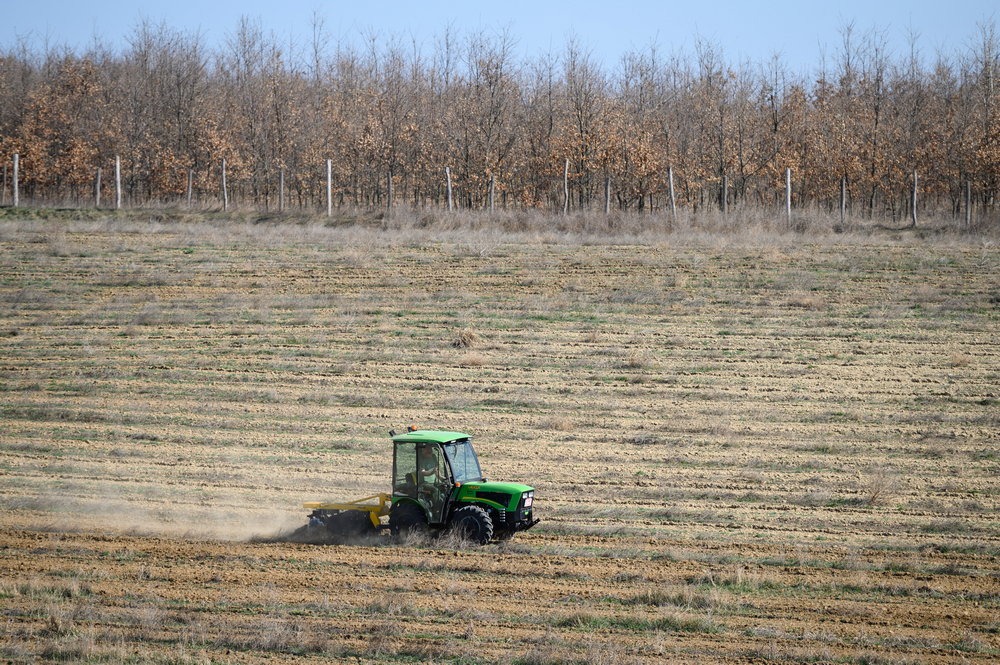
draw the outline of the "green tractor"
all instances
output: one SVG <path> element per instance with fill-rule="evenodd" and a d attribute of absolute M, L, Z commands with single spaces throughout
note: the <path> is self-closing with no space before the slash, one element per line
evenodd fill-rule
<path fill-rule="evenodd" d="M 523 484 L 491 482 L 484 478 L 470 436 L 461 432 L 410 429 L 402 435 L 390 430 L 394 447 L 391 495 L 379 494 L 347 503 L 310 502 L 303 505 L 311 510 L 309 528 L 326 532 L 333 542 L 357 539 L 386 530 L 399 540 L 412 533 L 437 533 L 451 531 L 473 542 L 485 544 L 493 540 L 508 540 L 518 532 L 529 529 L 540 521 L 533 517 L 534 488 Z"/>

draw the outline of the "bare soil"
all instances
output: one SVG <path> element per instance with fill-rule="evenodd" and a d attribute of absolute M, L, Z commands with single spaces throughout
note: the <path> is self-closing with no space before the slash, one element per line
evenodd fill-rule
<path fill-rule="evenodd" d="M 644 238 L 617 245 L 602 239 L 373 231 L 307 225 L 98 222 L 5 222 L 0 228 L 0 655 L 6 661 L 167 662 L 758 663 L 988 663 L 1000 656 L 1000 452 L 1000 250 L 988 243 L 871 237 L 822 239 L 775 235 Z M 490 478 L 531 483 L 542 525 L 508 543 L 478 548 L 450 540 L 326 547 L 280 540 L 304 520 L 303 500 L 355 498 L 387 489 L 391 454 L 386 433 L 409 424 L 470 432 Z"/>

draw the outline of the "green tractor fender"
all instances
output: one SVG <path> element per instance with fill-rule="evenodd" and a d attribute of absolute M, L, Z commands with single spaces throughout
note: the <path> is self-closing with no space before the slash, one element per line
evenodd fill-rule
<path fill-rule="evenodd" d="M 426 518 L 430 518 L 427 510 L 420 502 L 413 498 L 409 497 L 393 497 L 391 502 L 390 513 L 398 506 L 407 505 L 411 505 L 421 510 Z"/>

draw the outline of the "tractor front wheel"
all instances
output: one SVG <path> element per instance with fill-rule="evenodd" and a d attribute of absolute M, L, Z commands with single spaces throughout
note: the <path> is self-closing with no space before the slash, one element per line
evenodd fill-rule
<path fill-rule="evenodd" d="M 494 530 L 492 521 L 486 510 L 478 506 L 464 506 L 455 510 L 450 521 L 451 530 L 458 535 L 463 538 L 481 545 L 485 545 L 493 538 Z"/>
<path fill-rule="evenodd" d="M 397 503 L 391 510 L 389 517 L 389 525 L 391 534 L 396 540 L 400 540 L 412 534 L 421 534 L 426 532 L 428 528 L 426 517 L 423 510 L 415 504 L 409 503 Z"/>

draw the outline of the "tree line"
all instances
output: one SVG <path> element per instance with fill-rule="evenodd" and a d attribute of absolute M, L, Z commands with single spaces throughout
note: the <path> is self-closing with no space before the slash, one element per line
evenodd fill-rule
<path fill-rule="evenodd" d="M 326 206 L 328 159 L 333 204 L 362 207 L 387 205 L 443 206 L 453 192 L 455 207 L 475 209 L 487 206 L 598 209 L 607 204 L 626 212 L 665 208 L 669 186 L 678 204 L 697 211 L 708 206 L 784 205 L 786 168 L 791 170 L 794 205 L 835 211 L 844 195 L 853 214 L 898 218 L 910 213 L 914 173 L 919 173 L 920 205 L 958 216 L 967 202 L 988 213 L 994 209 L 1000 180 L 1000 43 L 993 23 L 980 24 L 966 47 L 926 58 L 913 37 L 905 54 L 892 53 L 885 32 L 842 26 L 837 47 L 808 75 L 793 73 L 778 56 L 764 62 L 729 63 L 717 46 L 700 40 L 689 53 L 665 54 L 653 47 L 628 52 L 613 66 L 603 66 L 580 42 L 570 39 L 558 53 L 519 58 L 510 32 L 458 34 L 445 30 L 427 46 L 371 36 L 362 46 L 335 44 L 316 20 L 307 44 L 288 44 L 244 18 L 223 44 L 209 48 L 201 36 L 140 22 L 120 49 L 97 44 L 83 50 L 18 43 L 0 51 L 0 157 L 6 165 L 19 154 L 21 197 L 41 201 L 82 201 L 93 195 L 96 168 L 110 169 L 120 157 L 124 200 L 136 205 L 182 200 L 190 186 L 200 200 L 217 200 L 221 161 L 226 159 L 229 195 L 243 205 L 277 208 L 280 186 L 288 205 L 305 208 Z M 4 166 L 4 193 L 10 191 L 10 175 Z"/>

